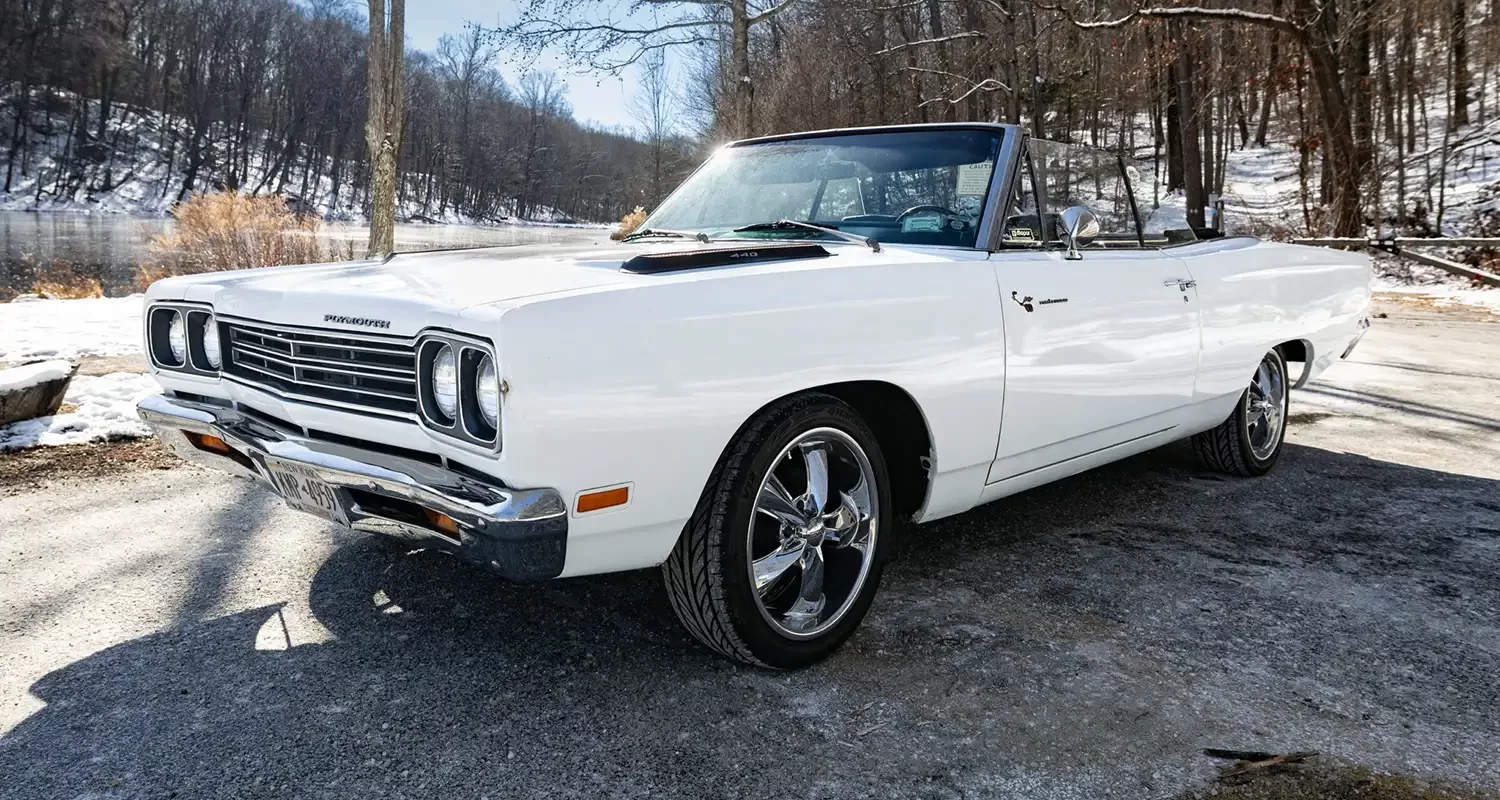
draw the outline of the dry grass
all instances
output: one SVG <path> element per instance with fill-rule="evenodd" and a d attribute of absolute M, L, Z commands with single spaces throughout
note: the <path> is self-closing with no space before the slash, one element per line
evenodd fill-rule
<path fill-rule="evenodd" d="M 21 294 L 26 293 L 53 299 L 74 299 L 100 297 L 104 295 L 102 283 L 96 276 L 70 262 L 58 260 L 40 263 L 30 254 L 23 253 L 15 264 L 15 282 L 8 286 L 0 285 L 0 302 L 9 302 Z"/>
<path fill-rule="evenodd" d="M 610 235 L 611 239 L 618 240 L 622 239 L 639 228 L 644 222 L 648 215 L 644 207 L 638 206 L 635 209 L 622 217 L 618 229 Z"/>
<path fill-rule="evenodd" d="M 1225 778 L 1208 787 L 1193 790 L 1178 796 L 1178 800 L 1497 800 L 1497 795 L 1440 781 L 1428 781 L 1400 775 L 1381 774 L 1362 767 L 1339 764 L 1315 764 L 1307 766 L 1263 771 L 1236 778 Z"/>
<path fill-rule="evenodd" d="M 74 299 L 104 297 L 103 286 L 99 279 L 81 273 L 71 262 L 53 261 L 35 268 L 36 277 L 34 281 L 32 291 L 45 297 L 57 299 Z"/>
<path fill-rule="evenodd" d="M 7 452 L 0 460 L 0 498 L 34 491 L 59 480 L 83 480 L 105 478 L 141 469 L 174 469 L 188 466 L 156 437 L 59 446 L 47 446 Z"/>
<path fill-rule="evenodd" d="M 176 224 L 171 232 L 153 241 L 151 259 L 137 268 L 137 284 L 142 290 L 157 279 L 169 276 L 280 265 L 312 263 L 329 260 L 318 243 L 319 222 L 314 218 L 294 215 L 281 198 L 274 196 L 251 196 L 233 192 L 219 192 L 194 196 L 174 209 Z"/>

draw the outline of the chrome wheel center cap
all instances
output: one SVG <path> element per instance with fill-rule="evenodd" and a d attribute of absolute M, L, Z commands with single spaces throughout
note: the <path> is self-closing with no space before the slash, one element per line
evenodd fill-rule
<path fill-rule="evenodd" d="M 823 543 L 827 529 L 822 518 L 814 518 L 798 534 L 808 547 L 819 547 Z"/>

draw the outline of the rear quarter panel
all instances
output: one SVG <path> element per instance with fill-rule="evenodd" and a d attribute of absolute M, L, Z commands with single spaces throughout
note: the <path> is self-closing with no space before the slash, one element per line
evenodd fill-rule
<path fill-rule="evenodd" d="M 1202 347 L 1195 399 L 1200 400 L 1240 395 L 1263 355 L 1277 344 L 1300 340 L 1308 347 L 1310 359 L 1302 379 L 1310 379 L 1334 362 L 1358 333 L 1358 322 L 1367 315 L 1371 297 L 1371 270 L 1368 258 L 1358 253 L 1237 238 L 1201 242 L 1168 251 L 1185 261 L 1197 285 L 1202 325 Z"/>
<path fill-rule="evenodd" d="M 924 252 L 838 248 L 834 257 L 815 262 L 706 270 L 658 276 L 624 288 L 591 290 L 545 298 L 503 309 L 480 307 L 465 312 L 478 326 L 498 328 L 497 346 L 505 385 L 500 476 L 513 485 L 556 487 L 573 506 L 580 491 L 622 484 L 633 486 L 628 507 L 571 517 L 567 575 L 643 567 L 664 561 L 695 506 L 716 461 L 737 431 L 760 408 L 781 397 L 832 382 L 882 380 L 906 390 L 921 407 L 938 455 L 925 517 L 965 510 L 976 500 L 998 439 L 1004 368 L 1003 332 L 994 277 L 984 260 L 956 260 Z"/>

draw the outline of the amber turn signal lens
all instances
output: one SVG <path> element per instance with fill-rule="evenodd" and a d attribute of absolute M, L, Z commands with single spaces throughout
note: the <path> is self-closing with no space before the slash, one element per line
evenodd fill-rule
<path fill-rule="evenodd" d="M 459 526 L 456 520 L 445 514 L 429 509 L 423 509 L 425 514 L 432 525 L 443 533 L 447 534 L 455 539 L 459 537 Z"/>
<path fill-rule="evenodd" d="M 189 441 L 196 447 L 203 450 L 225 454 L 229 453 L 231 449 L 221 438 L 212 435 L 191 433 L 184 432 Z"/>
<path fill-rule="evenodd" d="M 629 501 L 629 487 L 617 487 L 615 488 L 585 493 L 578 496 L 576 506 L 577 513 L 584 513 L 624 505 Z"/>

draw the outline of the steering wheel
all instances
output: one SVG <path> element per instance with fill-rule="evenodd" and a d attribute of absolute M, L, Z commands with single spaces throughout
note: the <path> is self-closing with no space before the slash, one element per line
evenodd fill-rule
<path fill-rule="evenodd" d="M 921 204 L 909 208 L 902 212 L 895 218 L 895 222 L 902 222 L 908 217 L 920 212 L 927 211 L 934 211 L 948 218 L 960 218 L 960 215 L 950 209 L 941 206 L 929 204 Z"/>

